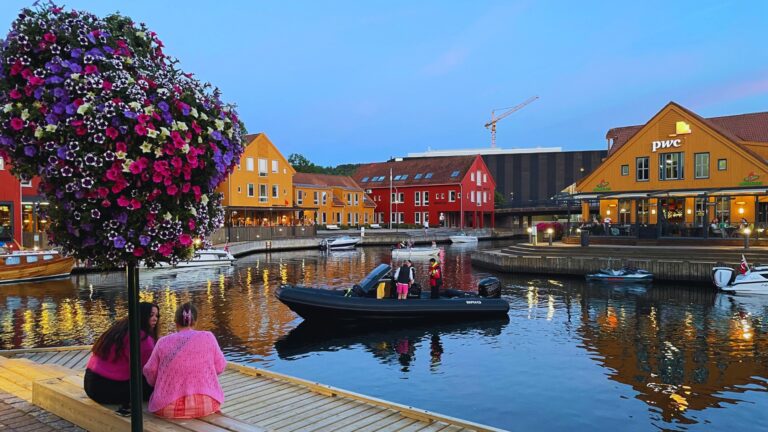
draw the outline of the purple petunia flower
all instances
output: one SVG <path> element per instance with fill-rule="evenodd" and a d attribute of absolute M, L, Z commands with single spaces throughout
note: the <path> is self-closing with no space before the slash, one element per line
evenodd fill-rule
<path fill-rule="evenodd" d="M 26 146 L 24 146 L 24 154 L 29 157 L 31 157 L 37 154 L 37 150 L 34 146 L 28 145 Z"/>
<path fill-rule="evenodd" d="M 125 246 L 126 242 L 125 238 L 122 237 L 122 236 L 118 236 L 114 238 L 113 243 L 115 248 L 121 249 Z"/>
<path fill-rule="evenodd" d="M 116 216 L 115 220 L 121 224 L 126 224 L 128 219 L 128 214 L 124 212 L 121 212 Z"/>
<path fill-rule="evenodd" d="M 78 48 L 77 48 L 70 50 L 70 56 L 73 58 L 79 58 L 82 54 L 82 49 Z"/>
<path fill-rule="evenodd" d="M 161 111 L 166 112 L 169 110 L 169 106 L 165 101 L 161 101 L 158 105 L 158 109 L 159 107 Z"/>
<path fill-rule="evenodd" d="M 67 93 L 66 90 L 60 87 L 56 87 L 55 89 L 54 87 L 53 93 L 54 97 L 59 98 L 66 96 Z M 63 106 L 62 109 L 63 111 Z"/>
<path fill-rule="evenodd" d="M 140 236 L 139 237 L 139 241 L 141 246 L 146 246 L 150 243 L 151 239 L 152 238 L 146 235 L 142 235 Z"/>
<path fill-rule="evenodd" d="M 220 132 L 216 130 L 215 130 L 211 133 L 211 137 L 216 140 L 219 141 L 221 140 L 222 136 Z"/>

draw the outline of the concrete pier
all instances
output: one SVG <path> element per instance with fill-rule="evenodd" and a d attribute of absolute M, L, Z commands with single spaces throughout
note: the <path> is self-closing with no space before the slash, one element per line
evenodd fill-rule
<path fill-rule="evenodd" d="M 654 274 L 654 280 L 700 283 L 711 283 L 711 270 L 716 263 L 722 263 L 734 267 L 738 266 L 743 254 L 750 264 L 764 263 L 768 262 L 768 249 L 762 247 L 746 249 L 733 247 L 688 247 L 595 246 L 585 247 L 564 245 L 546 246 L 532 246 L 525 243 L 497 250 L 476 252 L 472 254 L 472 264 L 502 272 L 541 274 L 555 274 L 581 276 L 598 271 L 603 268 L 619 268 L 626 265 L 646 270 Z"/>

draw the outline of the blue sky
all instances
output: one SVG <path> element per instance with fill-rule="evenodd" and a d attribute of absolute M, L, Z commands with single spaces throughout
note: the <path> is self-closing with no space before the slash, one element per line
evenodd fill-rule
<path fill-rule="evenodd" d="M 265 132 L 285 155 L 300 153 L 319 165 L 381 161 L 416 151 L 490 147 L 490 133 L 484 127 L 492 109 L 513 106 L 535 95 L 541 98 L 498 123 L 497 146 L 507 148 L 544 146 L 572 150 L 605 148 L 605 132 L 613 127 L 644 123 L 671 99 L 705 117 L 768 111 L 768 1 L 655 1 L 633 2 L 583 1 L 252 1 L 155 0 L 107 1 L 72 0 L 65 3 L 68 8 L 85 9 L 102 16 L 117 11 L 149 25 L 165 43 L 167 53 L 180 59 L 184 69 L 222 88 L 224 100 L 236 103 L 249 132 Z M 3 0 L 0 4 L 0 32 L 6 33 L 17 11 L 33 1 Z"/>

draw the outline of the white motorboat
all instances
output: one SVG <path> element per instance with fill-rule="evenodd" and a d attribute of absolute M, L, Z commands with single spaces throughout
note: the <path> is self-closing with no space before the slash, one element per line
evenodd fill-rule
<path fill-rule="evenodd" d="M 194 252 L 193 258 L 187 261 L 181 261 L 174 266 L 168 263 L 160 262 L 156 264 L 155 269 L 183 268 L 200 267 L 227 266 L 233 265 L 236 259 L 230 252 L 224 249 L 199 249 Z M 143 261 L 139 263 L 141 268 L 146 268 L 146 267 Z"/>
<path fill-rule="evenodd" d="M 458 235 L 448 236 L 452 243 L 474 243 L 478 242 L 478 238 L 475 236 L 468 235 L 464 232 L 460 232 Z"/>
<path fill-rule="evenodd" d="M 320 244 L 320 248 L 326 250 L 336 250 L 353 249 L 362 239 L 358 237 L 342 236 L 337 236 L 326 238 L 321 240 Z"/>
<path fill-rule="evenodd" d="M 763 293 L 768 294 L 768 266 L 764 265 L 757 265 L 750 267 L 744 260 L 741 267 L 742 271 L 741 273 L 731 267 L 723 265 L 716 265 L 712 270 L 712 279 L 715 286 L 721 290 L 728 292 L 751 293 Z"/>
<path fill-rule="evenodd" d="M 589 281 L 622 282 L 645 283 L 652 282 L 653 278 L 653 274 L 645 270 L 624 267 L 620 269 L 614 269 L 608 268 L 599 270 L 597 273 L 587 274 L 585 278 Z"/>
<path fill-rule="evenodd" d="M 398 248 L 392 249 L 392 257 L 395 258 L 405 259 L 417 257 L 428 257 L 437 256 L 441 253 L 441 249 L 437 247 L 408 247 L 404 248 Z"/>

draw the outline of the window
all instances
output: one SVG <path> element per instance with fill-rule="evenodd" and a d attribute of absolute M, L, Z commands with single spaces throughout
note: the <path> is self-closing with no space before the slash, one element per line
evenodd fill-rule
<path fill-rule="evenodd" d="M 715 216 L 719 221 L 721 223 L 728 223 L 730 220 L 730 197 L 726 196 L 715 197 Z"/>
<path fill-rule="evenodd" d="M 342 213 L 338 212 L 336 214 L 336 223 L 339 224 L 341 223 L 341 214 Z"/>
<path fill-rule="evenodd" d="M 433 175 L 434 174 L 430 172 L 430 173 L 425 174 L 424 178 L 427 179 L 433 178 L 432 177 Z"/>
<path fill-rule="evenodd" d="M 414 194 L 414 205 L 416 206 L 420 206 L 421 204 L 421 195 L 420 191 L 416 191 Z"/>
<path fill-rule="evenodd" d="M 475 174 L 476 173 L 472 172 L 470 174 L 470 180 L 473 181 L 475 180 Z"/>
<path fill-rule="evenodd" d="M 406 180 L 408 177 L 407 173 L 406 175 L 401 175 L 400 181 L 401 180 Z"/>
<path fill-rule="evenodd" d="M 418 180 L 422 178 L 422 174 L 421 173 L 417 173 L 414 177 L 414 180 Z"/>
<path fill-rule="evenodd" d="M 356 192 L 355 194 L 353 194 L 354 201 L 354 205 L 359 205 L 359 196 Z"/>
<path fill-rule="evenodd" d="M 451 202 L 455 202 L 456 200 L 456 191 L 451 190 L 450 192 L 449 190 L 448 201 Z"/>
<path fill-rule="evenodd" d="M 429 223 L 429 214 L 428 212 L 424 212 L 423 215 L 422 220 L 423 218 L 423 223 Z"/>
<path fill-rule="evenodd" d="M 650 205 L 648 199 L 638 199 L 636 202 L 636 222 L 639 224 L 646 224 L 650 223 L 649 215 L 649 211 Z"/>
<path fill-rule="evenodd" d="M 368 213 L 364 213 L 364 224 L 368 224 L 369 222 L 369 217 Z"/>
<path fill-rule="evenodd" d="M 278 165 L 278 161 L 276 160 L 272 160 L 272 173 L 279 173 Z"/>
<path fill-rule="evenodd" d="M 322 224 L 327 224 L 327 214 L 326 212 L 322 212 L 322 216 L 321 218 Z"/>
<path fill-rule="evenodd" d="M 14 227 L 13 224 L 13 206 L 9 203 L 7 204 L 0 205 L 0 241 L 11 241 L 13 238 Z"/>
<path fill-rule="evenodd" d="M 239 185 L 237 188 L 237 192 L 240 193 L 241 193 L 241 188 Z"/>
<path fill-rule="evenodd" d="M 710 164 L 709 153 L 695 153 L 695 178 L 702 179 L 709 178 Z"/>
<path fill-rule="evenodd" d="M 475 191 L 470 191 L 470 202 L 474 203 L 475 201 Z"/>
<path fill-rule="evenodd" d="M 250 197 L 254 197 L 254 185 L 249 183 L 247 186 L 247 196 Z"/>
<path fill-rule="evenodd" d="M 453 171 L 450 176 L 452 178 L 458 177 L 460 173 L 460 171 L 456 170 L 458 171 Z"/>
<path fill-rule="evenodd" d="M 697 227 L 704 227 L 704 217 L 706 210 L 706 203 L 705 198 L 697 197 L 695 199 L 695 203 L 694 207 L 695 209 L 695 213 L 694 222 Z"/>
<path fill-rule="evenodd" d="M 487 191 L 483 191 L 483 203 L 487 203 L 488 201 L 488 193 Z"/>
<path fill-rule="evenodd" d="M 254 159 L 250 157 L 248 158 L 246 158 L 246 170 L 249 171 L 254 171 Z"/>
<path fill-rule="evenodd" d="M 396 202 L 403 203 L 404 203 L 404 192 L 403 194 L 402 192 L 398 194 L 398 201 Z"/>
<path fill-rule="evenodd" d="M 264 184 L 260 184 L 259 187 L 259 202 L 267 202 L 268 200 L 268 185 Z"/>
<path fill-rule="evenodd" d="M 352 213 L 347 213 L 347 225 L 352 225 Z"/>
<path fill-rule="evenodd" d="M 259 159 L 258 161 L 259 175 L 260 177 L 264 177 L 268 175 L 267 168 L 267 159 Z"/>
<path fill-rule="evenodd" d="M 723 171 L 727 170 L 727 159 L 718 159 L 718 171 Z"/>
<path fill-rule="evenodd" d="M 303 200 L 304 192 L 300 190 L 297 193 L 297 203 L 298 205 L 302 205 L 303 204 Z"/>
<path fill-rule="evenodd" d="M 429 193 L 428 191 L 424 191 L 423 194 L 423 199 L 422 201 L 424 206 L 428 206 L 429 204 Z"/>
<path fill-rule="evenodd" d="M 347 205 L 351 205 L 352 203 L 352 201 L 351 194 L 349 193 L 346 194 L 347 201 Z"/>
<path fill-rule="evenodd" d="M 640 157 L 636 158 L 636 181 L 649 181 L 649 157 L 645 157 Z"/>
<path fill-rule="evenodd" d="M 415 212 L 414 215 L 414 223 L 417 224 L 421 224 L 421 213 L 419 212 Z"/>
<path fill-rule="evenodd" d="M 483 183 L 487 183 L 487 174 L 483 173 Z"/>
<path fill-rule="evenodd" d="M 313 194 L 313 204 L 316 205 L 318 204 L 319 199 L 319 195 L 318 191 L 314 191 Z"/>
<path fill-rule="evenodd" d="M 365 177 L 361 179 L 361 183 L 364 183 L 368 181 L 369 177 Z"/>
<path fill-rule="evenodd" d="M 272 185 L 272 198 L 279 198 L 279 185 Z"/>
<path fill-rule="evenodd" d="M 629 174 L 629 165 L 621 165 L 621 175 L 624 176 L 628 176 Z"/>
<path fill-rule="evenodd" d="M 481 186 L 482 182 L 481 181 L 481 173 L 478 169 L 476 176 L 476 184 L 477 186 Z"/>
<path fill-rule="evenodd" d="M 5 170 L 4 161 L 4 160 L 1 156 L 0 158 L 0 170 Z"/>
<path fill-rule="evenodd" d="M 623 225 L 627 225 L 631 223 L 630 218 L 631 220 L 631 200 L 625 199 L 620 199 L 618 202 L 618 223 Z"/>
<path fill-rule="evenodd" d="M 667 153 L 659 155 L 659 180 L 679 180 L 684 178 L 683 171 L 683 152 L 678 152 L 676 153 Z"/>
<path fill-rule="evenodd" d="M 321 201 L 322 205 L 326 205 L 327 203 L 327 192 L 322 192 L 321 197 Z"/>
<path fill-rule="evenodd" d="M 359 215 L 358 213 L 354 213 L 354 224 L 357 225 L 359 224 Z"/>

